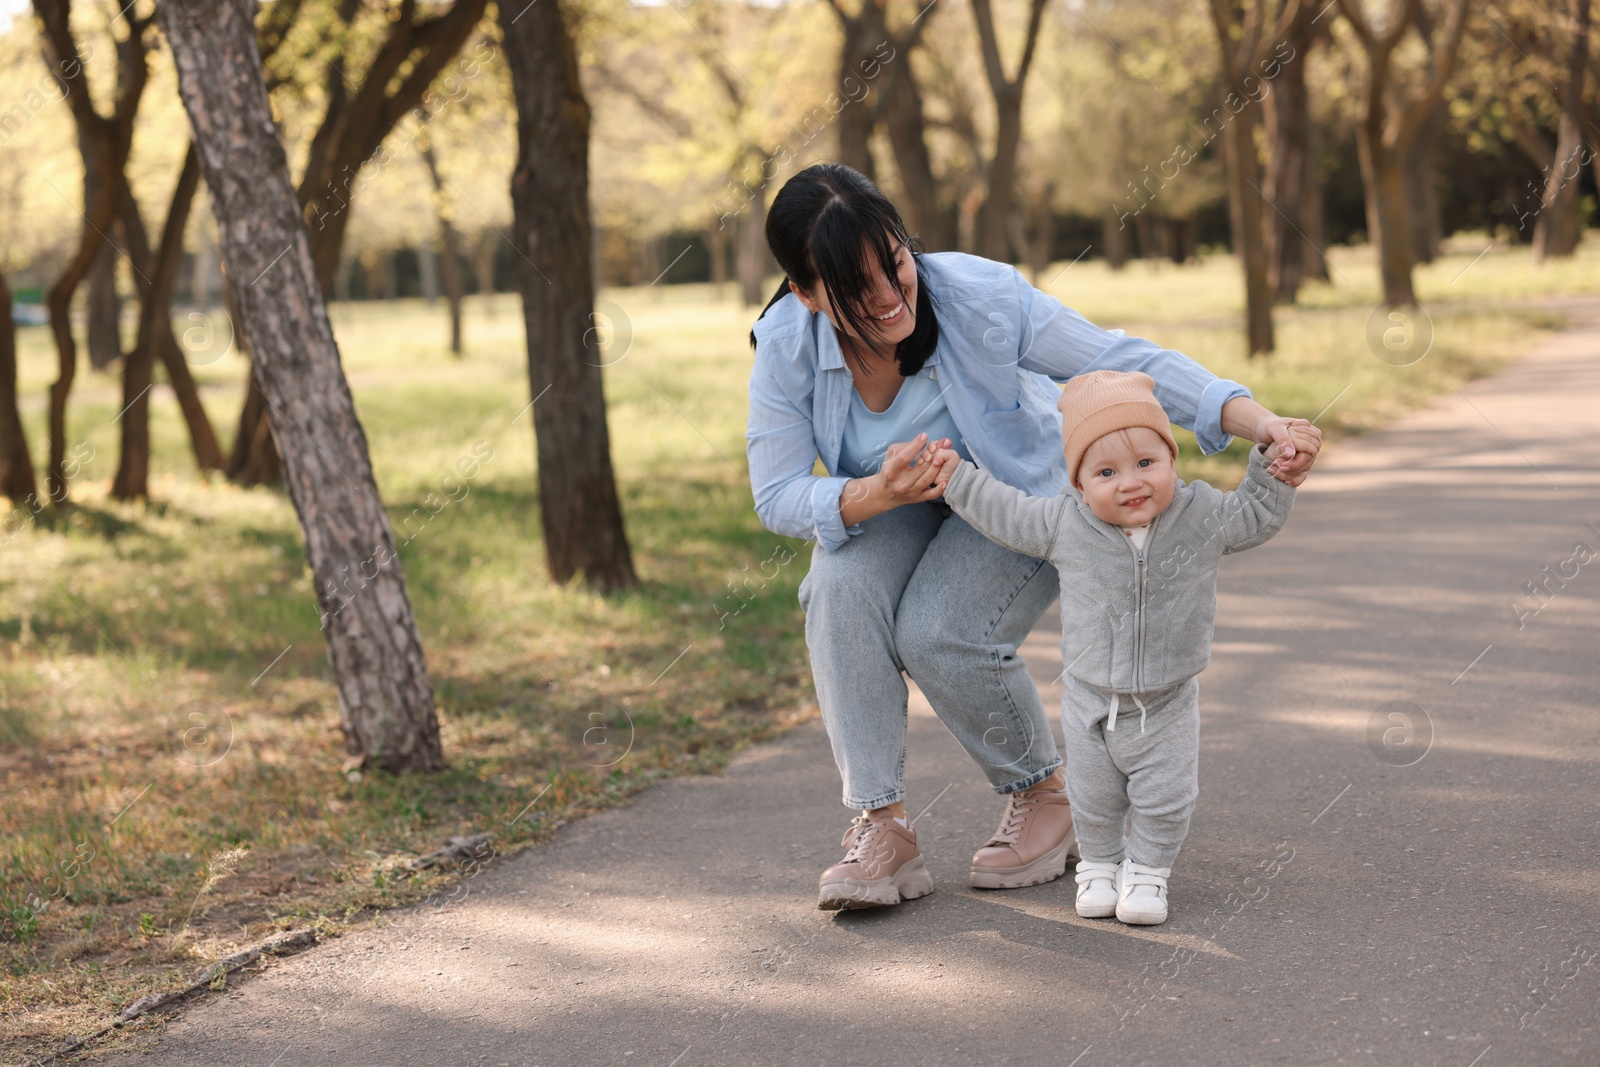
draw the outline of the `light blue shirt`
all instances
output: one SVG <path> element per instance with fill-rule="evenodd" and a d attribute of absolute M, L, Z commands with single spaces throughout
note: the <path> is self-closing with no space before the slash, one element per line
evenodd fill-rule
<path fill-rule="evenodd" d="M 882 469 L 888 444 L 908 442 L 924 431 L 931 442 L 949 438 L 955 451 L 965 459 L 970 459 L 961 434 L 950 414 L 943 395 L 945 387 L 937 378 L 937 369 L 925 367 L 919 374 L 904 379 L 894 399 L 884 413 L 872 412 L 853 388 L 838 460 L 838 472 L 854 477 L 869 477 Z"/>
<path fill-rule="evenodd" d="M 1229 399 L 1252 395 L 1243 385 L 1218 378 L 1183 354 L 1118 330 L 1104 330 L 1030 285 L 1014 267 L 960 253 L 935 253 L 918 257 L 941 332 L 925 366 L 937 375 L 948 411 L 971 459 L 1003 482 L 1034 496 L 1055 496 L 1067 482 L 1055 383 L 1092 370 L 1142 371 L 1153 378 L 1157 398 L 1174 424 L 1193 430 L 1203 453 L 1221 452 L 1232 439 L 1221 428 L 1221 409 Z M 839 465 L 854 386 L 831 323 L 820 313 L 810 313 L 792 293 L 775 303 L 753 327 L 758 346 L 751 379 L 747 450 L 755 508 L 762 525 L 777 534 L 816 540 L 831 551 L 862 531 L 859 525 L 844 527 L 838 501 L 850 477 Z M 827 475 L 813 473 L 819 457 Z"/>

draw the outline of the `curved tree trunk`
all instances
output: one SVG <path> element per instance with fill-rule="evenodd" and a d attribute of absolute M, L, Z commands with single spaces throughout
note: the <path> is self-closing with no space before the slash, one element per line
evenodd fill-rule
<path fill-rule="evenodd" d="M 167 37 L 213 207 L 243 332 L 251 341 L 252 366 L 282 450 L 287 490 L 298 514 L 315 580 L 348 750 L 357 761 L 395 771 L 442 769 L 444 762 L 432 691 L 390 524 L 374 482 L 366 443 L 338 357 L 306 225 L 300 212 L 269 104 L 256 41 L 254 0 L 163 0 L 156 14 Z"/>
<path fill-rule="evenodd" d="M 512 5 L 500 6 L 500 20 L 517 111 L 519 156 L 511 179 L 516 270 L 523 303 L 538 471 L 540 506 L 550 577 L 561 584 L 580 574 L 591 587 L 608 592 L 637 584 L 612 470 L 601 365 L 605 354 L 591 343 L 594 305 L 588 164 L 590 112 L 580 84 L 575 45 L 555 0 L 516 11 Z"/>
<path fill-rule="evenodd" d="M 26 437 L 21 424 L 17 406 L 16 373 L 15 325 L 11 314 L 12 298 L 6 276 L 0 272 L 0 313 L 5 321 L 0 324 L 0 494 L 15 502 L 27 502 L 30 508 L 37 509 L 37 487 Z"/>
<path fill-rule="evenodd" d="M 1584 143 L 1583 116 L 1583 84 L 1588 61 L 1588 42 L 1590 23 L 1590 0 L 1573 0 L 1573 46 L 1569 57 L 1568 80 L 1564 90 L 1562 117 L 1559 126 L 1555 161 L 1542 194 L 1540 215 L 1535 228 L 1533 246 L 1534 263 L 1540 263 L 1547 257 L 1565 258 L 1573 255 L 1581 235 L 1581 221 L 1579 217 L 1579 191 Z"/>
<path fill-rule="evenodd" d="M 136 344 L 125 360 L 123 407 L 120 417 L 120 462 L 110 491 L 115 499 L 130 500 L 148 496 L 150 444 L 148 411 L 156 351 L 161 349 L 170 374 L 172 338 L 170 306 L 181 259 L 183 234 L 200 177 L 200 163 L 192 142 L 186 153 L 157 249 L 146 261 L 148 281 L 141 300 L 141 311 Z M 202 409 L 199 413 L 208 434 L 210 427 Z M 202 445 L 196 436 L 197 460 Z"/>
<path fill-rule="evenodd" d="M 46 300 L 58 359 L 58 377 L 49 390 L 49 457 L 46 470 L 47 489 L 52 503 L 65 503 L 69 491 L 65 462 L 67 443 L 66 409 L 76 372 L 77 351 L 70 318 L 72 298 L 90 271 L 115 219 L 119 181 L 130 151 L 134 120 L 148 79 L 144 34 L 152 16 L 138 17 L 125 9 L 118 14 L 128 25 L 127 37 L 117 44 L 117 90 L 111 117 L 102 116 L 95 108 L 86 72 L 71 28 L 69 0 L 34 0 L 44 51 L 61 80 L 79 138 L 85 169 L 83 223 L 78 250 L 48 292 Z"/>

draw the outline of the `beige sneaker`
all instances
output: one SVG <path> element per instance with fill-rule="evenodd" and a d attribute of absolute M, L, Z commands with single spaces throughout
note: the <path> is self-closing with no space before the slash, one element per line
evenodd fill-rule
<path fill-rule="evenodd" d="M 1051 881 L 1064 875 L 1068 858 L 1077 855 L 1072 817 L 1066 794 L 1062 791 L 1034 789 L 1010 794 L 1006 811 L 997 832 L 973 857 L 968 883 L 973 887 L 1003 889 L 1024 887 Z"/>
<path fill-rule="evenodd" d="M 932 893 L 933 885 L 920 853 L 915 831 L 889 818 L 878 820 L 864 814 L 856 817 L 840 844 L 849 848 L 841 861 L 823 872 L 820 879 L 819 909 L 832 911 L 890 905 Z"/>

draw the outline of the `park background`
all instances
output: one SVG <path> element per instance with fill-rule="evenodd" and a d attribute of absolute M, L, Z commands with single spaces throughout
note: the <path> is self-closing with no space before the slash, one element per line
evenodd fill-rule
<path fill-rule="evenodd" d="M 617 802 L 660 776 L 717 771 L 735 750 L 814 715 L 795 593 L 811 547 L 764 531 L 754 519 L 742 446 L 751 320 L 779 282 L 760 235 L 765 208 L 785 177 L 815 160 L 841 159 L 876 177 L 930 250 L 961 249 L 1008 261 L 1093 322 L 1157 340 L 1250 387 L 1275 412 L 1317 420 L 1331 445 L 1506 363 L 1564 321 L 1542 298 L 1600 286 L 1592 146 L 1600 143 L 1587 5 L 1516 0 L 1239 6 L 1200 0 L 655 4 L 563 0 L 542 56 L 570 61 L 590 123 L 575 157 L 537 158 L 520 134 L 507 31 L 525 15 L 471 0 L 266 3 L 258 17 L 265 80 L 431 679 L 443 767 L 376 766 L 343 721 L 321 619 L 328 609 L 262 408 L 205 185 L 184 167 L 190 127 L 154 5 L 41 2 L 0 15 L 0 265 L 14 313 L 0 358 L 0 491 L 10 500 L 0 541 L 0 1014 L 6 1061 L 50 1049 L 274 931 L 313 925 L 327 933 L 385 909 L 458 891 L 462 861 L 417 864 L 449 837 L 490 834 L 466 866 L 540 843 L 571 817 Z M 548 552 L 545 526 L 572 513 L 544 487 L 563 457 L 535 447 L 534 427 L 573 416 L 532 386 L 552 354 L 530 339 L 531 262 L 520 251 L 513 171 L 577 173 L 586 159 L 585 252 L 561 264 L 565 322 L 602 403 L 622 530 L 566 529 L 580 562 Z M 1204 458 L 1183 434 L 1183 476 L 1233 484 L 1243 448 Z M 88 264 L 64 293 L 75 348 L 64 364 L 49 305 L 80 257 Z"/>

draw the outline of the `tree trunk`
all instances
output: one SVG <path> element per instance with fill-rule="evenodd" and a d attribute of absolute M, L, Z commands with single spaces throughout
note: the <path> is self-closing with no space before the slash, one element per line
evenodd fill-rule
<path fill-rule="evenodd" d="M 1264 211 L 1269 289 L 1278 304 L 1293 304 L 1302 281 L 1308 252 L 1300 220 L 1304 213 L 1304 201 L 1310 190 L 1305 186 L 1313 126 L 1305 77 L 1308 55 L 1318 31 L 1304 19 L 1296 19 L 1289 41 L 1296 58 L 1281 66 L 1263 103 L 1271 144 L 1266 171 L 1266 190 L 1276 210 Z"/>
<path fill-rule="evenodd" d="M 338 0 L 335 26 L 328 36 L 329 47 L 318 51 L 323 59 L 326 108 L 309 148 L 306 165 L 296 196 L 304 216 L 316 220 L 310 236 L 317 277 L 325 297 L 331 292 L 349 219 L 354 179 L 401 120 L 419 107 L 438 108 L 437 98 L 425 99 L 428 89 L 455 57 L 483 18 L 487 0 L 456 0 L 447 7 L 401 3 L 397 17 L 391 18 L 365 69 L 360 70 L 347 50 L 349 43 L 367 40 L 364 35 L 349 29 L 363 6 L 356 0 Z M 247 471 L 265 471 L 275 466 L 274 458 L 246 456 L 240 466 Z M 246 447 L 273 439 L 252 423 L 239 437 Z M 461 61 L 459 69 L 466 78 L 475 76 L 484 59 L 476 52 Z M 240 415 L 252 408 L 248 392 Z M 272 13 L 281 14 L 283 3 L 269 5 Z M 281 28 L 284 35 L 293 23 L 292 14 Z"/>
<path fill-rule="evenodd" d="M 986 75 L 996 107 L 996 135 L 994 151 L 985 169 L 986 196 L 976 219 L 975 244 L 977 255 L 1006 262 L 1010 259 L 1006 231 L 1007 221 L 1012 210 L 1018 153 L 1021 139 L 1023 93 L 1040 32 L 1045 0 L 1030 0 L 1030 13 L 1022 56 L 1015 76 L 1008 78 L 1004 72 L 999 50 L 990 0 L 973 0 L 972 9 L 979 36 Z"/>
<path fill-rule="evenodd" d="M 123 172 L 131 146 L 133 124 L 148 76 L 144 35 L 150 16 L 139 17 L 124 9 L 117 14 L 128 23 L 128 33 L 117 49 L 117 90 L 111 119 L 101 116 L 95 107 L 86 74 L 70 24 L 70 3 L 65 0 L 34 0 L 44 51 L 60 80 L 73 117 L 85 168 L 83 220 L 78 249 L 48 293 L 46 300 L 58 359 L 58 377 L 49 390 L 50 453 L 46 470 L 47 489 L 52 503 L 64 503 L 69 495 L 66 468 L 66 409 L 75 376 L 77 351 L 71 323 L 71 302 L 113 226 L 117 202 L 117 183 L 109 179 Z"/>
<path fill-rule="evenodd" d="M 844 104 L 835 121 L 837 129 L 837 162 L 850 166 L 875 181 L 877 176 L 870 145 L 875 116 L 874 99 L 869 95 L 872 82 L 863 77 L 864 64 L 872 64 L 877 47 L 889 39 L 885 4 L 866 0 L 855 15 L 846 15 L 837 2 L 832 5 L 841 25 L 843 39 L 837 81 L 833 91 L 839 93 Z"/>
<path fill-rule="evenodd" d="M 190 298 L 193 303 L 202 307 L 210 305 L 214 299 L 217 274 L 217 259 L 215 246 L 208 227 L 201 225 L 197 227 L 198 250 L 194 258 L 190 286 Z"/>
<path fill-rule="evenodd" d="M 124 446 L 132 443 L 148 451 L 147 400 L 141 393 L 153 383 L 153 359 L 162 361 L 184 417 L 197 467 L 202 471 L 222 469 L 223 463 L 220 448 L 171 324 L 171 304 L 176 285 L 177 262 L 172 264 L 173 280 L 158 294 L 151 279 L 160 271 L 164 245 L 152 252 L 140 210 L 124 174 L 119 174 L 113 194 L 118 204 L 117 220 L 140 295 L 140 328 L 124 367 L 125 387 L 130 366 L 137 384 L 123 393 L 124 412 L 120 417 Z M 167 218 L 186 223 L 198 185 L 198 163 L 185 159 L 184 168 L 195 167 L 192 177 L 181 169 L 167 211 Z M 164 227 L 162 240 L 175 242 L 173 254 L 181 261 L 182 225 L 175 237 Z M 147 495 L 142 487 L 120 498 L 127 499 Z M 147 305 L 153 298 L 159 302 L 147 322 Z M 146 477 L 140 476 L 134 480 L 143 487 Z M 147 466 L 148 455 L 139 461 Z"/>
<path fill-rule="evenodd" d="M 1054 211 L 1053 206 L 1054 182 L 1042 182 L 1037 191 L 1033 213 L 1033 238 L 1029 248 L 1029 262 L 1033 284 L 1038 287 L 1052 260 L 1054 233 Z"/>
<path fill-rule="evenodd" d="M 1436 259 L 1443 238 L 1442 209 L 1438 192 L 1435 168 L 1439 140 L 1447 118 L 1447 102 L 1440 99 L 1420 122 L 1415 138 L 1406 154 L 1405 163 L 1408 204 L 1408 221 L 1413 265 L 1431 263 Z"/>
<path fill-rule="evenodd" d="M 399 293 L 394 251 L 386 249 L 376 253 L 380 300 L 391 301 L 398 299 Z"/>
<path fill-rule="evenodd" d="M 1108 206 L 1102 216 L 1102 239 L 1108 268 L 1114 272 L 1122 270 L 1126 264 L 1129 257 L 1128 238 L 1129 234 L 1115 206 Z"/>
<path fill-rule="evenodd" d="M 499 15 L 517 113 L 518 159 L 511 180 L 516 271 L 523 302 L 538 470 L 540 506 L 550 578 L 561 584 L 582 573 L 587 585 L 602 591 L 620 590 L 637 584 L 612 469 L 599 346 L 591 346 L 594 304 L 588 162 L 591 112 L 582 91 L 574 42 L 557 3 L 553 0 L 516 11 L 512 5 L 500 5 Z"/>
<path fill-rule="evenodd" d="M 117 252 L 111 240 L 103 240 L 92 262 L 87 280 L 87 352 L 91 367 L 99 371 L 106 371 L 122 357 L 120 326 L 121 302 L 116 283 Z"/>
<path fill-rule="evenodd" d="M 459 359 L 463 353 L 462 328 L 462 308 L 464 296 L 464 286 L 458 234 L 448 218 L 440 218 L 442 252 L 441 265 L 441 278 L 448 307 L 450 326 L 450 352 Z"/>
<path fill-rule="evenodd" d="M 1171 260 L 1178 265 L 1185 265 L 1196 256 L 1196 237 L 1197 223 L 1194 215 L 1186 218 L 1167 220 L 1170 245 L 1169 252 Z"/>
<path fill-rule="evenodd" d="M 740 219 L 737 267 L 743 303 L 747 308 L 764 306 L 769 295 L 765 286 L 770 258 L 770 253 L 765 239 L 764 228 L 767 211 L 765 185 L 751 190 L 748 212 Z"/>
<path fill-rule="evenodd" d="M 947 251 L 956 249 L 956 238 L 951 217 L 939 206 L 939 184 L 934 174 L 926 139 L 926 123 L 920 89 L 916 82 L 908 54 L 899 54 L 886 76 L 891 80 L 884 89 L 885 125 L 894 157 L 903 198 L 901 204 L 910 233 L 919 237 L 927 251 Z"/>
<path fill-rule="evenodd" d="M 431 141 L 425 140 L 421 152 L 433 185 L 435 210 L 439 228 L 441 249 L 440 276 L 448 306 L 450 322 L 450 352 L 459 358 L 462 354 L 462 316 L 463 284 L 459 234 L 452 222 L 450 203 Z"/>
<path fill-rule="evenodd" d="M 1533 247 L 1534 262 L 1538 263 L 1549 257 L 1565 258 L 1573 255 L 1581 236 L 1581 221 L 1579 217 L 1579 184 L 1584 146 L 1583 115 L 1583 84 L 1588 61 L 1588 42 L 1590 19 L 1590 0 L 1573 0 L 1573 25 L 1574 41 L 1569 59 L 1568 79 L 1565 89 L 1555 159 L 1542 194 L 1540 215 L 1535 227 Z"/>
<path fill-rule="evenodd" d="M 1240 257 L 1245 281 L 1247 356 L 1274 352 L 1275 342 L 1272 316 L 1273 294 L 1268 284 L 1267 251 L 1263 229 L 1263 201 L 1259 191 L 1263 179 L 1254 136 L 1259 112 L 1248 106 L 1229 123 L 1225 133 L 1226 164 L 1228 169 L 1229 211 L 1236 254 Z"/>
<path fill-rule="evenodd" d="M 347 255 L 342 255 L 334 276 L 333 299 L 337 302 L 349 302 L 351 298 L 351 290 L 350 286 L 354 263 L 354 257 Z"/>
<path fill-rule="evenodd" d="M 117 248 L 110 236 L 115 230 L 114 222 L 101 237 L 87 276 L 87 330 L 86 347 L 90 365 L 95 371 L 106 371 L 123 357 L 120 323 L 121 304 L 116 283 Z M 95 134 L 80 126 L 78 133 L 80 156 L 84 164 L 84 204 L 93 203 L 103 192 L 115 195 L 105 184 L 113 177 L 105 173 L 95 142 Z"/>
<path fill-rule="evenodd" d="M 252 351 L 252 369 L 266 400 L 282 453 L 288 491 L 298 515 L 315 580 L 348 750 L 360 763 L 395 771 L 442 769 L 445 764 L 423 651 L 395 548 L 392 529 L 374 483 L 366 443 L 341 366 L 312 252 L 269 106 L 256 40 L 253 0 L 163 0 L 156 14 L 167 37 L 218 224 L 229 278 Z"/>
<path fill-rule="evenodd" d="M 0 493 L 16 504 L 25 502 L 31 508 L 37 508 L 37 489 L 30 452 L 17 407 L 15 327 L 11 312 L 12 298 L 6 276 L 0 272 L 0 314 L 6 319 L 0 326 Z"/>
<path fill-rule="evenodd" d="M 715 299 L 720 301 L 724 298 L 728 274 L 728 250 L 727 231 L 724 226 L 707 226 L 703 232 L 703 241 L 709 254 L 710 264 L 711 285 Z"/>
<path fill-rule="evenodd" d="M 1303 160 L 1304 171 L 1301 186 L 1301 200 L 1300 225 L 1304 238 L 1301 247 L 1301 281 L 1309 279 L 1329 281 L 1328 263 L 1324 251 L 1326 247 L 1326 231 L 1323 202 L 1323 188 L 1319 177 L 1317 163 L 1318 142 L 1316 129 L 1313 125 L 1308 127 L 1306 149 Z"/>
<path fill-rule="evenodd" d="M 1410 239 L 1409 202 L 1404 163 L 1364 125 L 1358 132 L 1358 150 L 1366 188 L 1366 210 L 1370 240 L 1377 252 L 1384 306 L 1393 307 L 1416 304 L 1412 281 L 1412 247 Z"/>
<path fill-rule="evenodd" d="M 474 269 L 477 293 L 485 297 L 485 313 L 492 311 L 492 298 L 495 292 L 496 258 L 500 234 L 492 228 L 487 228 L 481 232 L 474 251 Z"/>
<path fill-rule="evenodd" d="M 191 447 L 199 471 L 224 470 L 225 463 L 216 434 L 198 393 L 198 389 L 183 354 L 172 332 L 169 311 L 162 323 L 156 340 L 157 353 L 176 397 L 189 432 Z"/>
<path fill-rule="evenodd" d="M 431 244 L 424 240 L 415 249 L 418 268 L 419 288 L 426 306 L 430 307 L 437 303 L 439 290 L 437 255 Z"/>
<path fill-rule="evenodd" d="M 110 494 L 119 501 L 147 498 L 150 451 L 148 412 L 156 349 L 176 340 L 172 338 L 170 308 L 181 259 L 183 235 L 201 173 L 198 156 L 192 142 L 186 154 L 170 204 L 161 239 L 153 257 L 145 257 L 148 281 L 141 298 L 140 320 L 135 344 L 124 363 L 123 386 L 123 408 L 120 417 L 120 460 Z M 197 460 L 204 462 L 197 436 L 195 440 Z M 204 422 L 209 434 L 209 419 Z M 168 359 L 169 374 L 173 360 Z"/>
<path fill-rule="evenodd" d="M 986 180 L 987 194 L 979 210 L 977 221 L 976 251 L 979 256 L 1008 263 L 1012 258 L 1006 223 L 1013 209 L 1014 187 L 1016 179 L 1016 163 L 1021 141 L 1021 111 L 1022 95 L 1020 85 L 1008 85 L 1004 91 L 996 94 L 997 132 L 994 152 L 987 169 Z"/>
<path fill-rule="evenodd" d="M 242 486 L 274 484 L 281 478 L 281 463 L 271 431 L 271 421 L 266 417 L 267 405 L 256 375 L 252 358 L 252 368 L 247 381 L 247 390 L 226 472 L 230 480 Z"/>

